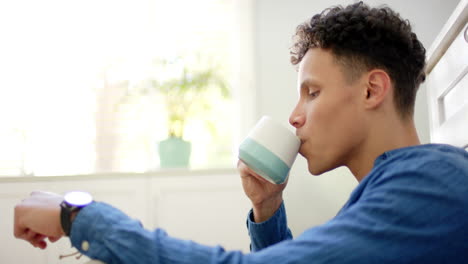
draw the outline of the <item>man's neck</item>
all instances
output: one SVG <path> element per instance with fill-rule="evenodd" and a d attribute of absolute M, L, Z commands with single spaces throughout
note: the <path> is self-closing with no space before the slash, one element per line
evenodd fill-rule
<path fill-rule="evenodd" d="M 368 136 L 360 147 L 355 152 L 353 156 L 349 160 L 347 166 L 359 182 L 371 171 L 374 165 L 374 162 L 377 157 L 387 151 L 410 146 L 419 145 L 420 143 L 413 120 L 409 120 L 406 122 L 388 122 L 388 119 L 387 122 L 373 127 L 369 132 Z"/>

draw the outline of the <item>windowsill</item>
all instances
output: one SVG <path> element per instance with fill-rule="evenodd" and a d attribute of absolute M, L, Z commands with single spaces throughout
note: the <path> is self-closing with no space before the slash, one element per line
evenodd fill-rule
<path fill-rule="evenodd" d="M 159 170 L 141 173 L 124 172 L 114 173 L 104 173 L 92 174 L 78 175 L 56 176 L 0 176 L 0 182 L 35 182 L 59 180 L 87 180 L 91 179 L 120 178 L 141 178 L 164 177 L 193 176 L 227 175 L 236 174 L 238 173 L 236 168 L 217 168 L 213 169 L 161 169 Z"/>

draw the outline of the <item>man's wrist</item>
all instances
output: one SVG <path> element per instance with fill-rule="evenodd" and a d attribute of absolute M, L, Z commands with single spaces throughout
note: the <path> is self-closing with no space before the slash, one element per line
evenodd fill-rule
<path fill-rule="evenodd" d="M 271 218 L 280 207 L 283 201 L 282 197 L 281 195 L 265 201 L 259 204 L 254 204 L 252 210 L 253 208 L 253 217 L 254 222 L 258 223 L 263 222 Z"/>
<path fill-rule="evenodd" d="M 61 224 L 63 231 L 66 236 L 70 236 L 73 221 L 80 210 L 84 207 L 92 203 L 93 201 L 92 197 L 89 193 L 76 191 L 74 192 L 70 192 L 65 195 L 64 199 L 60 205 L 61 209 L 60 216 Z"/>

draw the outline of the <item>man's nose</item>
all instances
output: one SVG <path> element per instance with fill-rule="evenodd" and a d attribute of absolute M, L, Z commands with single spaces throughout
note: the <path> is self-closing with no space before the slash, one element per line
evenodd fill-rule
<path fill-rule="evenodd" d="M 300 109 L 300 105 L 298 104 L 294 109 L 289 118 L 289 123 L 297 129 L 303 126 L 305 122 L 305 116 L 301 110 Z"/>

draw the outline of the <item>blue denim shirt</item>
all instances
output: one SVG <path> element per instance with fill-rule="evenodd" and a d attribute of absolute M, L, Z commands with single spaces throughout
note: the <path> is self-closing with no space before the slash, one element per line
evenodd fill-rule
<path fill-rule="evenodd" d="M 82 209 L 74 221 L 71 232 L 71 243 L 84 254 L 107 263 L 212 263 L 354 263 L 426 263 L 468 263 L 468 153 L 461 149 L 445 145 L 424 145 L 393 150 L 385 153 L 376 159 L 372 170 L 355 189 L 347 202 L 336 216 L 325 224 L 307 230 L 294 240 L 288 228 L 284 205 L 268 220 L 262 223 L 253 223 L 250 214 L 247 220 L 252 252 L 247 254 L 237 251 L 226 251 L 221 247 L 206 246 L 190 241 L 177 239 L 169 236 L 161 228 L 153 231 L 145 230 L 139 223 L 107 204 L 96 202 Z"/>

